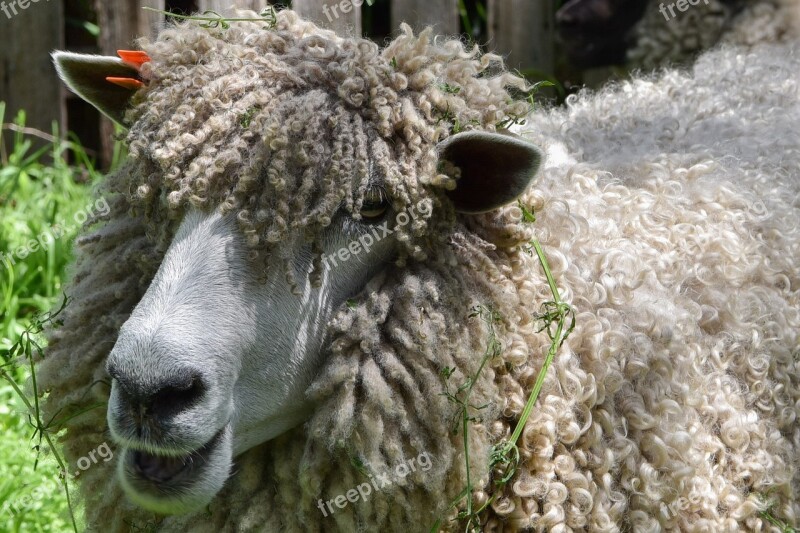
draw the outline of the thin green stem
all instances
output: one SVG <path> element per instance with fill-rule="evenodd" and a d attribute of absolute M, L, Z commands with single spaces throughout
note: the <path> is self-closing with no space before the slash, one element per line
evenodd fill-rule
<path fill-rule="evenodd" d="M 495 446 L 491 455 L 490 469 L 505 467 L 505 474 L 499 479 L 495 480 L 493 492 L 486 502 L 477 509 L 473 509 L 471 500 L 472 490 L 469 466 L 469 452 L 465 443 L 465 459 L 467 463 L 467 488 L 454 503 L 456 503 L 465 496 L 469 499 L 461 516 L 467 519 L 466 527 L 468 532 L 474 524 L 479 523 L 479 517 L 502 493 L 503 488 L 513 476 L 519 462 L 519 453 L 517 443 L 529 419 L 534 406 L 538 400 L 546 376 L 558 350 L 575 326 L 574 312 L 571 307 L 563 302 L 539 241 L 534 239 L 530 245 L 536 253 L 545 275 L 554 300 L 544 303 L 542 313 L 536 317 L 544 322 L 542 329 L 546 329 L 551 341 L 550 345 L 536 380 L 513 432 L 509 438 Z M 534 222 L 535 218 L 533 214 L 524 210 L 526 222 Z M 491 353 L 495 342 L 493 329 L 487 354 Z M 476 374 L 475 380 L 482 369 L 487 359 L 485 356 Z M 572 314 L 572 322 L 567 327 L 567 317 Z M 558 322 L 554 332 L 551 328 L 552 322 Z M 434 530 L 440 526 L 441 520 L 435 523 Z M 465 436 L 467 419 L 465 414 L 464 425 Z"/>
<path fill-rule="evenodd" d="M 66 473 L 66 466 L 59 454 L 55 445 L 52 441 L 46 428 L 42 427 L 38 412 L 31 403 L 25 394 L 17 384 L 15 379 L 4 370 L 0 369 L 0 376 L 8 382 L 23 402 L 29 411 L 36 415 L 36 430 L 45 440 L 60 469 L 60 471 Z M 75 533 L 78 533 L 77 523 L 75 518 L 68 485 L 66 475 L 61 477 L 61 482 L 64 489 L 72 527 Z"/>
<path fill-rule="evenodd" d="M 469 418 L 465 407 L 465 412 L 462 421 L 462 427 L 464 438 L 463 440 L 464 446 L 466 469 L 466 473 L 467 487 L 469 488 L 468 493 L 466 496 L 467 511 L 467 515 L 471 517 L 472 513 L 472 493 L 471 474 L 469 458 L 469 445 L 467 435 Z M 467 532 L 469 528 L 469 521 L 467 527 Z"/>
<path fill-rule="evenodd" d="M 533 388 L 519 420 L 509 440 L 512 445 L 515 445 L 519 438 L 529 417 L 534 405 L 537 400 L 547 373 L 557 352 L 558 349 L 563 341 L 562 337 L 564 332 L 565 316 L 562 312 L 559 318 L 555 334 L 543 364 Z M 540 244 L 535 238 L 531 243 L 538 257 L 543 269 L 557 308 L 561 310 L 563 305 L 556 285 Z"/>
<path fill-rule="evenodd" d="M 261 11 L 259 18 L 227 18 L 214 11 L 210 10 L 205 11 L 200 15 L 182 15 L 149 7 L 142 7 L 142 9 L 162 14 L 167 17 L 183 20 L 189 20 L 203 22 L 202 27 L 208 28 L 212 28 L 220 26 L 224 29 L 228 28 L 230 22 L 267 22 L 272 28 L 277 22 L 275 9 L 270 6 Z M 203 16 L 210 14 L 214 16 Z"/>
<path fill-rule="evenodd" d="M 544 272 L 555 302 L 560 305 L 562 302 L 558 290 L 541 246 L 537 239 L 533 239 L 531 243 L 536 252 Z"/>
<path fill-rule="evenodd" d="M 149 7 L 141 7 L 145 10 L 163 14 L 172 18 L 184 20 L 188 20 L 210 22 L 214 22 L 222 20 L 229 22 L 263 21 L 263 18 L 231 18 L 209 17 L 182 15 Z"/>

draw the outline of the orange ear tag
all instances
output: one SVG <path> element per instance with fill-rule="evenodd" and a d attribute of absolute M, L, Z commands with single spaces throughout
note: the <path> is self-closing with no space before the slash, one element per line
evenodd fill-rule
<path fill-rule="evenodd" d="M 148 55 L 143 51 L 118 50 L 117 53 L 120 58 L 125 62 L 133 66 L 138 70 L 144 63 L 151 61 Z"/>
<path fill-rule="evenodd" d="M 142 81 L 133 78 L 117 77 L 105 77 L 106 81 L 127 89 L 133 90 L 137 90 L 145 85 Z"/>

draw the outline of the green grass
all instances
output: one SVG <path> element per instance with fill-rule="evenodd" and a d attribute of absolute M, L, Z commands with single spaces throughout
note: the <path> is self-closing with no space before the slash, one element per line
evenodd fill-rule
<path fill-rule="evenodd" d="M 9 352 L 32 324 L 34 318 L 56 306 L 62 297 L 65 268 L 71 258 L 71 244 L 80 226 L 73 217 L 91 204 L 91 186 L 99 177 L 85 151 L 75 144 L 58 137 L 56 126 L 51 136 L 25 128 L 25 114 L 20 114 L 12 124 L 5 124 L 3 130 L 14 138 L 7 146 L 0 141 L 0 255 L 0 289 L 0 354 L 4 368 L 31 399 L 30 368 L 19 361 L 10 361 Z M 0 532 L 63 532 L 73 530 L 65 492 L 58 477 L 59 466 L 46 445 L 38 446 L 40 442 L 28 408 L 11 383 L 0 379 L 0 427 L 3 437 L 0 441 Z M 5 105 L 0 101 L 0 125 L 5 123 Z M 74 164 L 67 163 L 67 150 L 72 150 Z M 47 139 L 47 144 L 40 148 L 42 138 Z"/>

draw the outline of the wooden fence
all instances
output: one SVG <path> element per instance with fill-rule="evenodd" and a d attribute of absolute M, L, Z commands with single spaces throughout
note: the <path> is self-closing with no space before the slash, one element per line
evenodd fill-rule
<path fill-rule="evenodd" d="M 60 49 L 114 55 L 117 49 L 131 49 L 138 36 L 153 36 L 164 23 L 164 15 L 142 9 L 142 7 L 185 12 L 210 10 L 224 11 L 233 5 L 258 11 L 270 4 L 267 0 L 95 0 L 88 8 L 94 12 L 100 32 L 93 44 L 71 37 L 70 27 L 81 14 L 70 17 L 70 11 L 77 3 L 73 0 L 52 1 L 32 3 L 27 0 L 27 7 L 9 16 L 0 11 L 0 42 L 4 43 L 0 56 L 0 100 L 7 103 L 6 123 L 20 109 L 25 109 L 30 127 L 50 131 L 54 119 L 65 130 L 75 131 L 87 146 L 108 155 L 111 146 L 112 126 L 61 86 L 50 61 L 50 51 Z M 550 73 L 554 72 L 554 22 L 555 0 L 478 0 L 486 12 L 486 34 L 481 39 L 488 49 L 506 56 L 510 67 Z M 463 0 L 377 0 L 373 6 L 353 4 L 353 0 L 294 0 L 290 6 L 305 17 L 342 35 L 361 35 L 364 18 L 375 18 L 366 10 L 388 10 L 391 32 L 395 33 L 401 22 L 406 22 L 417 30 L 432 24 L 439 34 L 456 35 L 463 31 L 461 11 L 467 3 Z"/>

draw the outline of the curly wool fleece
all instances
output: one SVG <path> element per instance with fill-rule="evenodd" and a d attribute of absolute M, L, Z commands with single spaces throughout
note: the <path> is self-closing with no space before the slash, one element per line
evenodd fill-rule
<path fill-rule="evenodd" d="M 777 42 L 800 38 L 800 0 L 739 0 L 734 2 L 719 0 L 705 0 L 689 7 L 685 12 L 678 12 L 676 17 L 666 21 L 659 7 L 669 5 L 674 1 L 654 0 L 648 3 L 642 20 L 638 22 L 634 30 L 634 46 L 627 52 L 628 60 L 632 66 L 650 69 L 668 64 L 684 62 L 693 58 L 701 51 L 707 50 L 719 42 L 748 46 L 765 42 Z"/>
<path fill-rule="evenodd" d="M 523 200 L 535 208 L 539 218 L 534 226 L 521 223 L 515 207 L 455 219 L 438 193 L 446 186 L 431 175 L 401 173 L 396 191 L 411 190 L 438 203 L 420 234 L 448 229 L 438 240 L 449 252 L 418 259 L 408 246 L 407 265 L 389 267 L 367 289 L 354 309 L 343 308 L 330 326 L 334 333 L 329 358 L 309 392 L 319 408 L 304 425 L 239 457 L 232 479 L 206 510 L 187 516 L 158 517 L 134 508 L 122 495 L 111 468 L 97 464 L 79 478 L 90 531 L 426 531 L 466 481 L 459 435 L 449 434 L 453 409 L 442 396 L 444 367 L 457 368 L 454 384 L 471 374 L 487 343 L 487 328 L 465 317 L 471 304 L 493 303 L 504 319 L 498 326 L 503 353 L 491 361 L 476 386 L 475 404 L 492 402 L 469 432 L 477 504 L 491 493 L 485 462 L 491 443 L 508 436 L 519 417 L 549 342 L 530 314 L 549 297 L 537 263 L 523 247 L 536 230 L 566 300 L 576 305 L 578 325 L 554 362 L 539 403 L 519 441 L 521 467 L 484 516 L 483 531 L 766 531 L 770 526 L 759 515 L 763 496 L 772 499 L 772 515 L 796 525 L 800 511 L 796 457 L 800 450 L 800 148 L 794 131 L 800 120 L 800 56 L 787 46 L 758 48 L 752 55 L 724 49 L 705 56 L 691 73 L 669 71 L 657 78 L 631 81 L 595 95 L 580 95 L 567 108 L 533 115 L 529 136 L 548 149 L 549 160 L 540 179 Z M 366 99 L 346 107 L 351 123 L 361 120 L 368 146 L 387 146 L 381 131 L 430 155 L 437 135 L 415 135 L 419 130 L 446 136 L 453 123 L 436 119 L 431 104 L 443 83 L 461 86 L 457 117 L 484 117 L 479 126 L 490 129 L 508 100 L 505 80 L 478 74 L 484 62 L 453 42 L 431 43 L 428 32 L 414 38 L 408 29 L 380 55 L 366 42 L 337 39 L 284 11 L 274 32 L 252 24 L 205 31 L 189 25 L 168 30 L 146 49 L 152 56 L 153 92 L 158 90 L 158 72 L 176 72 L 175 85 L 196 75 L 199 95 L 205 85 L 222 101 L 210 107 L 201 98 L 151 102 L 159 93 L 144 93 L 145 100 L 132 112 L 132 159 L 102 190 L 113 209 L 106 219 L 90 221 L 80 242 L 64 325 L 48 334 L 51 344 L 39 372 L 41 386 L 51 392 L 44 405 L 46 416 L 107 400 L 104 363 L 119 328 L 146 289 L 186 202 L 249 209 L 250 203 L 236 204 L 240 165 L 212 169 L 219 153 L 196 167 L 168 145 L 192 129 L 173 127 L 185 119 L 199 131 L 183 141 L 197 144 L 189 151 L 249 154 L 264 149 L 243 130 L 231 145 L 213 142 L 199 125 L 226 120 L 229 128 L 247 128 L 241 114 L 203 116 L 216 108 L 226 109 L 217 75 L 238 78 L 229 63 L 199 60 L 205 50 L 249 59 L 235 62 L 245 78 L 263 74 L 247 67 L 251 59 L 285 68 L 281 86 L 310 84 L 301 94 L 338 94 L 325 76 L 303 76 L 337 70 L 339 55 L 370 54 L 364 81 L 381 65 L 394 63 L 409 85 L 397 90 L 405 116 L 397 126 L 381 130 L 381 113 L 372 113 Z M 427 451 L 432 467 L 398 478 L 390 486 L 327 517 L 316 506 Z M 107 438 L 104 413 L 94 410 L 67 421 L 63 445 L 70 464 Z M 339 175 L 340 183 L 308 185 L 323 206 L 325 193 L 340 187 L 352 195 L 352 174 Z M 242 217 L 244 231 L 267 237 L 256 216 Z M 173 110 L 144 130 L 149 106 Z M 303 187 L 303 164 L 293 167 L 287 187 Z M 295 217 L 285 231 L 310 229 L 315 223 Z M 407 170 L 436 167 L 400 158 Z M 248 122 L 269 131 L 269 115 Z M 470 98 L 489 106 L 472 111 Z M 199 172 L 218 173 L 203 184 Z M 410 147 L 381 156 L 398 158 Z M 272 46 L 275 53 L 259 53 L 259 46 Z M 303 54 L 327 51 L 306 62 Z"/>

